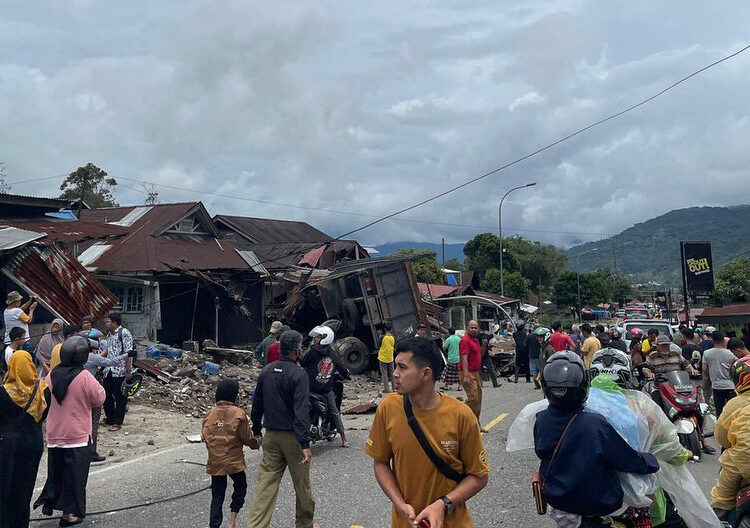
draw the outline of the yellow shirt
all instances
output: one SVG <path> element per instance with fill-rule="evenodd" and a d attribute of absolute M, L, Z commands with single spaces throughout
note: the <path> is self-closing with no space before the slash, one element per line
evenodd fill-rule
<path fill-rule="evenodd" d="M 652 348 L 650 341 L 647 339 L 642 342 L 642 346 L 641 348 L 643 353 L 647 355 L 649 354 Z"/>
<path fill-rule="evenodd" d="M 379 351 L 378 356 L 378 361 L 385 363 L 392 363 L 394 359 L 393 354 L 394 354 L 395 338 L 390 335 L 384 335 Z"/>
<path fill-rule="evenodd" d="M 413 507 L 417 515 L 427 506 L 456 488 L 457 483 L 443 476 L 425 454 L 408 424 L 403 406 L 403 396 L 389 393 L 379 404 L 366 445 L 366 453 L 376 461 L 391 464 L 400 490 L 405 501 Z M 447 395 L 441 394 L 441 402 L 436 408 L 426 411 L 413 408 L 414 414 L 435 452 L 457 471 L 479 477 L 487 475 L 489 471 L 478 422 L 469 407 Z M 461 505 L 452 515 L 445 517 L 444 528 L 472 528 L 473 523 L 466 507 Z M 393 508 L 391 528 L 411 528 L 410 524 L 399 515 Z"/>
<path fill-rule="evenodd" d="M 599 340 L 592 335 L 584 340 L 582 347 L 582 358 L 586 369 L 589 369 L 594 353 L 601 349 L 601 344 Z"/>
<path fill-rule="evenodd" d="M 60 353 L 62 344 L 58 344 L 53 347 L 51 354 L 50 369 L 51 370 L 53 369 L 60 364 L 61 360 Z"/>

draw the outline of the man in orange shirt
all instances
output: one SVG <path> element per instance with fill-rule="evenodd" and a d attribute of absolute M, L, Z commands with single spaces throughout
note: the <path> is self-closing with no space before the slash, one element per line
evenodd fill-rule
<path fill-rule="evenodd" d="M 397 393 L 386 394 L 379 406 L 366 445 L 366 453 L 374 459 L 374 471 L 377 481 L 393 505 L 391 528 L 413 528 L 426 519 L 432 528 L 471 528 L 473 524 L 465 503 L 487 485 L 489 469 L 479 428 L 475 417 L 467 407 L 451 397 L 434 390 L 444 365 L 442 357 L 432 341 L 424 338 L 405 338 L 396 344 L 396 366 L 394 374 Z M 447 468 L 440 469 L 431 461 L 407 419 L 407 412 L 411 412 L 428 446 Z"/>

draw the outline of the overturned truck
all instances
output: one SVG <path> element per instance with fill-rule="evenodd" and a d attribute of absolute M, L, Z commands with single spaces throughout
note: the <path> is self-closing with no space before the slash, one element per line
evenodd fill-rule
<path fill-rule="evenodd" d="M 286 317 L 298 328 L 309 328 L 321 324 L 329 326 L 337 333 L 333 348 L 352 373 L 361 373 L 367 371 L 380 343 L 382 325 L 392 325 L 396 337 L 414 335 L 419 324 L 427 322 L 427 315 L 413 273 L 410 260 L 403 258 L 383 258 L 341 264 L 322 277 L 313 275 L 302 277 L 296 291 L 289 299 L 285 308 Z"/>

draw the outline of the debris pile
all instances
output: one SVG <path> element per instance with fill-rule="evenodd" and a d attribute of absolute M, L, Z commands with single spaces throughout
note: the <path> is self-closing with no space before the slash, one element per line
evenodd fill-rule
<path fill-rule="evenodd" d="M 249 364 L 237 359 L 239 355 L 224 359 L 219 359 L 214 354 L 192 352 L 183 350 L 180 358 L 170 359 L 169 357 L 138 359 L 136 365 L 148 374 L 148 380 L 134 398 L 135 402 L 163 409 L 177 411 L 200 419 L 215 403 L 215 393 L 218 382 L 225 378 L 237 379 L 240 385 L 239 402 L 244 408 L 249 408 L 252 394 L 260 372 L 260 366 L 256 364 Z M 204 368 L 207 364 L 218 365 L 218 375 L 210 375 L 205 372 L 216 372 L 215 368 Z M 253 355 L 248 352 L 248 359 Z"/>

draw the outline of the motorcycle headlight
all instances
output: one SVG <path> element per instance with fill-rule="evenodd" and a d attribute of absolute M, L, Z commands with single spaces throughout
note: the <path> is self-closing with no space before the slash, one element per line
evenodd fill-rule
<path fill-rule="evenodd" d="M 675 402 L 680 405 L 686 405 L 684 406 L 691 405 L 695 405 L 696 401 L 694 398 L 687 398 L 675 397 Z"/>

